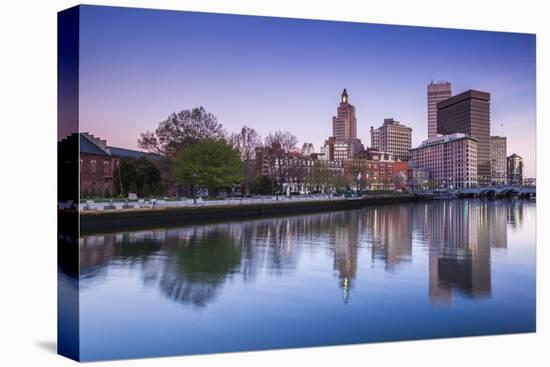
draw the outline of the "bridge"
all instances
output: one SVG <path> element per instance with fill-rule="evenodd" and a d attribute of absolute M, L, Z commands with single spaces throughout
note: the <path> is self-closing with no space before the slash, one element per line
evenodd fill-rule
<path fill-rule="evenodd" d="M 503 185 L 493 186 L 460 189 L 455 192 L 462 197 L 510 197 L 515 196 L 527 198 L 536 197 L 536 187 L 532 186 L 524 186 Z"/>

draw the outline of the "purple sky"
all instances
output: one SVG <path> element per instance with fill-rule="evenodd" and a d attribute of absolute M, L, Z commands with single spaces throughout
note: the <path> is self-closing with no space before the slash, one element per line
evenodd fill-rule
<path fill-rule="evenodd" d="M 413 146 L 427 138 L 426 86 L 432 79 L 451 81 L 454 95 L 468 89 L 477 89 L 491 93 L 491 134 L 508 136 L 508 154 L 515 152 L 524 157 L 526 177 L 535 177 L 536 110 L 535 105 L 535 35 L 473 31 L 275 18 L 105 7 L 82 6 L 81 10 L 80 119 L 81 131 L 88 131 L 107 140 L 109 145 L 134 148 L 141 131 L 152 130 L 172 112 L 201 105 L 216 115 L 229 133 L 246 124 L 254 128 L 263 136 L 276 129 L 289 130 L 299 138 L 299 143 L 312 142 L 317 150 L 331 131 L 331 120 L 336 111 L 342 89 L 347 88 L 351 103 L 356 106 L 359 136 L 366 145 L 370 144 L 369 126 L 379 126 L 384 118 L 391 117 L 413 128 Z"/>

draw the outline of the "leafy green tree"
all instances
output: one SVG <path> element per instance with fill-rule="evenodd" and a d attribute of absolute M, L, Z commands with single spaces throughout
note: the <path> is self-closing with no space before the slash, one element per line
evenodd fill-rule
<path fill-rule="evenodd" d="M 198 186 L 207 187 L 211 196 L 215 196 L 218 189 L 230 187 L 236 183 L 240 183 L 243 178 L 239 153 L 232 145 L 224 141 L 219 141 L 209 140 L 192 145 L 180 151 L 175 158 L 173 169 L 175 181 L 182 184 L 192 185 L 194 181 L 193 175 L 196 174 L 196 182 Z"/>
<path fill-rule="evenodd" d="M 251 185 L 250 190 L 252 194 L 263 195 L 268 195 L 272 194 L 272 189 L 276 189 L 276 185 L 270 177 L 266 176 L 259 176 Z"/>
<path fill-rule="evenodd" d="M 151 194 L 153 195 L 157 195 L 161 196 L 164 195 L 165 191 L 165 189 L 161 182 L 156 182 L 151 185 Z"/>
<path fill-rule="evenodd" d="M 137 178 L 136 167 L 135 169 L 134 159 L 121 159 L 118 164 L 115 168 L 113 174 L 113 185 L 116 195 L 125 197 L 130 191 L 130 185 L 136 182 Z M 137 187 L 135 191 L 131 192 L 137 192 Z"/>
<path fill-rule="evenodd" d="M 133 161 L 135 166 L 136 178 L 136 182 L 138 189 L 138 193 L 143 196 L 149 196 L 151 193 L 151 185 L 161 181 L 161 173 L 153 161 L 145 157 L 141 157 Z M 148 185 L 148 194 L 145 193 L 145 186 Z"/>
<path fill-rule="evenodd" d="M 148 182 L 143 185 L 142 193 L 144 197 L 148 197 L 151 196 L 151 187 Z"/>
<path fill-rule="evenodd" d="M 127 196 L 127 194 L 131 192 L 143 196 L 143 195 L 148 196 L 144 192 L 145 185 L 148 185 L 149 196 L 151 193 L 151 186 L 161 183 L 161 172 L 153 161 L 145 157 L 141 157 L 137 159 L 131 158 L 122 159 L 115 169 L 113 175 L 113 186 L 117 196 Z M 131 184 L 135 184 L 135 187 L 131 188 Z"/>

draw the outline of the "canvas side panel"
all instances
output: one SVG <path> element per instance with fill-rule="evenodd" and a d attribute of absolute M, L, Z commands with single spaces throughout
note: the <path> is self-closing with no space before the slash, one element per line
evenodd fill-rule
<path fill-rule="evenodd" d="M 78 218 L 79 186 L 79 125 L 78 121 L 79 75 L 79 7 L 74 7 L 58 13 L 58 173 L 58 249 L 58 302 L 57 345 L 58 353 L 72 359 L 79 360 L 79 250 L 78 246 L 79 222 Z"/>

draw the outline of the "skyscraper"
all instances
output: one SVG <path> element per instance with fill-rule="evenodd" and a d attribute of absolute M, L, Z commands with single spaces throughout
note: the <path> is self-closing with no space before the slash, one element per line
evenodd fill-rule
<path fill-rule="evenodd" d="M 452 94 L 451 83 L 446 81 L 444 82 L 433 83 L 433 80 L 427 87 L 427 105 L 428 127 L 428 138 L 436 137 L 437 133 L 437 103 L 443 100 L 450 98 Z"/>
<path fill-rule="evenodd" d="M 339 160 L 353 158 L 355 154 L 361 152 L 364 148 L 360 139 L 357 139 L 357 120 L 355 114 L 355 107 L 349 103 L 349 97 L 345 88 L 341 96 L 341 101 L 339 106 L 337 109 L 337 116 L 333 116 L 333 135 L 329 139 L 333 139 L 333 145 L 334 159 Z"/>
<path fill-rule="evenodd" d="M 495 136 L 491 136 L 491 147 L 490 151 L 491 161 L 491 184 L 506 184 L 507 180 L 507 141 L 506 137 Z"/>
<path fill-rule="evenodd" d="M 371 126 L 371 147 L 383 151 L 391 153 L 395 156 L 395 158 L 404 161 L 408 161 L 410 156 L 412 128 L 402 125 L 397 121 L 392 118 L 384 119 L 383 125 L 376 129 Z"/>
<path fill-rule="evenodd" d="M 477 166 L 478 184 L 482 185 L 486 185 L 490 184 L 491 175 L 490 154 L 490 93 L 473 90 L 468 91 L 439 102 L 437 105 L 437 133 L 445 135 L 457 133 L 463 133 L 477 140 Z"/>
<path fill-rule="evenodd" d="M 508 183 L 512 185 L 523 185 L 523 158 L 515 153 L 507 158 L 507 165 Z"/>
<path fill-rule="evenodd" d="M 355 114 L 355 107 L 349 103 L 348 95 L 345 88 L 341 96 L 341 101 L 339 106 L 337 109 L 337 116 L 333 116 L 333 135 L 337 141 L 349 141 L 357 138 L 357 120 Z"/>

